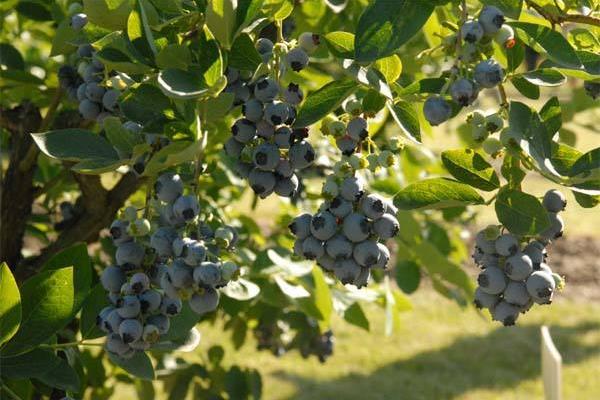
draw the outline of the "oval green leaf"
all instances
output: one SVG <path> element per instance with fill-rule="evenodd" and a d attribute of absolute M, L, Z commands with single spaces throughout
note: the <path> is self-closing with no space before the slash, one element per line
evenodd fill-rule
<path fill-rule="evenodd" d="M 431 178 L 411 184 L 400 191 L 394 198 L 394 204 L 399 208 L 404 210 L 419 209 L 435 209 L 475 204 L 484 204 L 484 199 L 470 186 L 448 178 Z"/>
<path fill-rule="evenodd" d="M 358 89 L 358 85 L 354 80 L 348 79 L 342 79 L 328 83 L 316 91 L 309 94 L 299 111 L 294 125 L 298 127 L 305 127 L 321 119 L 341 105 L 344 100 Z"/>
<path fill-rule="evenodd" d="M 40 133 L 32 133 L 31 135 L 41 151 L 50 157 L 67 161 L 79 161 L 93 158 L 118 160 L 119 158 L 112 145 L 105 139 L 99 135 L 87 130 L 79 129 L 65 129 L 63 130 L 57 130 Z"/>
<path fill-rule="evenodd" d="M 335 56 L 339 58 L 348 59 L 354 58 L 355 49 L 354 48 L 354 42 L 355 38 L 354 34 L 348 32 L 340 31 L 334 31 L 324 35 L 323 38 L 330 52 Z"/>
<path fill-rule="evenodd" d="M 420 122 L 416 111 L 413 105 L 408 102 L 400 100 L 392 105 L 388 103 L 388 108 L 393 118 L 407 138 L 416 143 L 421 143 Z"/>
<path fill-rule="evenodd" d="M 461 182 L 466 183 L 472 186 L 485 191 L 491 191 L 497 189 L 500 185 L 498 177 L 493 167 L 478 153 L 471 149 L 460 149 L 444 151 L 441 156 L 443 164 L 451 175 Z"/>
<path fill-rule="evenodd" d="M 548 228 L 550 224 L 547 212 L 536 197 L 520 191 L 519 190 L 503 188 L 498 194 L 495 204 L 495 208 L 498 219 L 512 234 L 523 236 L 530 236 L 538 234 Z"/>
<path fill-rule="evenodd" d="M 0 346 L 9 340 L 18 330 L 21 320 L 21 316 L 22 310 L 20 293 L 14 277 L 6 263 L 0 264 Z"/>

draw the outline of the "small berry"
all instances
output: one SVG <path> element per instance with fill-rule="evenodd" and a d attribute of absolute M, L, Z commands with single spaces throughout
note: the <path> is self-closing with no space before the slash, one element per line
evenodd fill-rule
<path fill-rule="evenodd" d="M 88 18 L 86 14 L 82 13 L 79 13 L 75 14 L 71 17 L 70 24 L 73 29 L 77 31 L 81 30 L 87 23 L 88 22 Z"/>
<path fill-rule="evenodd" d="M 503 25 L 505 21 L 505 17 L 501 10 L 494 6 L 487 5 L 484 6 L 479 15 L 478 20 L 486 35 L 491 36 L 497 33 Z"/>
<path fill-rule="evenodd" d="M 551 303 L 556 284 L 552 275 L 544 271 L 535 271 L 527 278 L 526 285 L 528 293 L 537 304 L 547 304 Z"/>
<path fill-rule="evenodd" d="M 173 202 L 179 197 L 183 194 L 183 183 L 180 176 L 177 173 L 168 172 L 160 175 L 156 181 L 154 185 L 154 190 L 157 198 L 162 201 L 169 203 Z"/>
<path fill-rule="evenodd" d="M 493 319 L 500 322 L 505 326 L 510 326 L 514 325 L 519 316 L 520 308 L 516 306 L 510 304 L 505 301 L 502 301 L 494 307 L 492 311 L 492 315 Z"/>
<path fill-rule="evenodd" d="M 504 268 L 507 276 L 514 281 L 523 281 L 530 275 L 533 270 L 533 265 L 532 261 L 529 256 L 521 252 L 517 252 L 517 253 L 507 258 Z"/>
<path fill-rule="evenodd" d="M 351 242 L 357 243 L 366 240 L 369 236 L 371 227 L 369 222 L 366 217 L 362 214 L 352 213 L 344 218 L 342 228 L 343 233 Z"/>
<path fill-rule="evenodd" d="M 303 32 L 298 39 L 298 45 L 308 53 L 312 53 L 317 49 L 320 44 L 320 35 L 309 32 Z"/>
<path fill-rule="evenodd" d="M 500 297 L 497 295 L 487 293 L 478 287 L 475 292 L 474 301 L 474 305 L 479 309 L 485 308 L 489 309 L 493 309 L 500 301 Z"/>
<path fill-rule="evenodd" d="M 178 198 L 173 205 L 173 211 L 177 217 L 182 219 L 186 221 L 191 221 L 198 215 L 200 210 L 200 206 L 196 197 L 192 195 L 185 195 Z"/>
<path fill-rule="evenodd" d="M 476 82 L 481 86 L 485 88 L 492 88 L 502 82 L 504 75 L 502 68 L 496 61 L 492 59 L 488 59 L 480 62 L 476 66 L 474 70 L 474 77 Z"/>
<path fill-rule="evenodd" d="M 564 194 L 557 190 L 550 190 L 545 193 L 542 204 L 547 211 L 556 213 L 562 211 L 566 208 L 567 202 Z"/>
<path fill-rule="evenodd" d="M 473 103 L 477 99 L 478 91 L 475 84 L 470 80 L 465 78 L 461 78 L 454 82 L 450 87 L 450 93 L 453 100 L 461 106 L 465 107 Z"/>
<path fill-rule="evenodd" d="M 219 293 L 213 288 L 204 288 L 201 293 L 197 293 L 193 294 L 189 301 L 190 308 L 197 314 L 203 314 L 214 311 L 217 307 L 219 302 Z"/>
<path fill-rule="evenodd" d="M 440 97 L 432 96 L 425 101 L 423 111 L 424 115 L 427 120 L 432 126 L 436 126 L 446 121 L 451 117 L 452 113 L 452 109 L 450 105 L 447 101 Z"/>
<path fill-rule="evenodd" d="M 312 146 L 307 141 L 301 141 L 303 142 L 296 143 L 291 146 L 289 152 L 289 159 L 294 169 L 302 169 L 307 167 L 312 164 L 315 159 L 315 152 Z"/>
<path fill-rule="evenodd" d="M 479 275 L 477 280 L 480 288 L 486 293 L 495 295 L 503 292 L 507 284 L 507 278 L 502 270 L 496 267 L 488 267 L 482 271 Z"/>
<path fill-rule="evenodd" d="M 460 31 L 462 40 L 468 43 L 473 44 L 479 42 L 482 38 L 484 34 L 484 29 L 482 25 L 477 21 L 473 20 L 470 20 L 465 22 L 462 26 Z"/>
<path fill-rule="evenodd" d="M 286 56 L 286 60 L 288 64 L 293 71 L 298 72 L 305 68 L 309 62 L 309 58 L 306 52 L 300 47 L 296 47 L 288 52 Z"/>
<path fill-rule="evenodd" d="M 511 234 L 503 234 L 496 239 L 495 244 L 496 252 L 502 256 L 510 256 L 516 253 L 519 248 L 519 244 L 517 238 Z"/>

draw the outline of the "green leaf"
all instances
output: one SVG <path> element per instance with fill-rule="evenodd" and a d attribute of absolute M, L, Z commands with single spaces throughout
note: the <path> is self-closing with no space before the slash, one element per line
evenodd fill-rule
<path fill-rule="evenodd" d="M 596 207 L 599 203 L 600 205 L 600 196 L 593 196 L 582 193 L 580 193 L 576 191 L 572 191 L 573 195 L 574 195 L 575 199 L 580 206 L 584 208 L 591 208 Z"/>
<path fill-rule="evenodd" d="M 223 64 L 221 52 L 218 42 L 208 28 L 205 26 L 201 33 L 199 35 L 198 42 L 197 57 L 199 61 L 197 71 L 195 67 L 191 69 L 192 72 L 201 74 L 206 85 L 217 91 L 217 93 L 225 87 L 226 83 L 226 79 L 223 75 Z M 221 81 L 224 81 L 221 89 L 216 88 Z"/>
<path fill-rule="evenodd" d="M 3 70 L 3 68 L 0 72 L 0 86 L 5 86 L 9 83 L 16 84 L 22 86 L 39 86 L 44 85 L 44 81 L 36 76 L 26 71 L 11 69 Z"/>
<path fill-rule="evenodd" d="M 227 296 L 236 300 L 244 301 L 249 300 L 255 297 L 259 294 L 261 290 L 259 286 L 252 282 L 242 278 L 237 279 L 237 280 L 229 282 L 229 284 L 220 291 Z"/>
<path fill-rule="evenodd" d="M 96 319 L 101 310 L 109 304 L 108 298 L 106 292 L 100 283 L 97 283 L 89 293 L 82 306 L 80 325 L 80 329 L 83 339 L 92 339 L 105 336 L 105 333 L 98 328 L 96 324 Z"/>
<path fill-rule="evenodd" d="M 540 111 L 539 115 L 543 121 L 545 127 L 547 132 L 551 134 L 555 133 L 559 131 L 562 125 L 562 112 L 560 104 L 557 97 L 553 97 L 547 101 Z"/>
<path fill-rule="evenodd" d="M 536 197 L 517 190 L 504 188 L 499 191 L 498 196 L 495 202 L 495 208 L 498 219 L 511 233 L 521 236 L 530 236 L 538 234 L 548 228 L 550 224 L 547 212 L 543 207 Z"/>
<path fill-rule="evenodd" d="M 367 331 L 371 330 L 370 329 L 370 325 L 368 320 L 361 306 L 358 302 L 355 302 L 346 309 L 343 316 L 346 321 L 351 324 L 359 327 Z"/>
<path fill-rule="evenodd" d="M 509 72 L 514 72 L 522 63 L 524 59 L 525 55 L 525 46 L 518 42 L 512 47 L 507 49 L 506 48 L 507 70 Z"/>
<path fill-rule="evenodd" d="M 452 207 L 474 204 L 484 204 L 484 199 L 477 192 L 468 185 L 446 178 L 430 178 L 409 185 L 396 194 L 394 198 L 394 203 L 398 208 L 403 210 L 420 209 L 432 209 Z"/>
<path fill-rule="evenodd" d="M 194 160 L 198 152 L 201 145 L 201 141 L 189 142 L 191 141 L 177 141 L 169 144 L 157 152 L 148 162 L 144 171 L 144 176 L 154 176 L 163 170 L 174 165 L 180 164 Z"/>
<path fill-rule="evenodd" d="M 321 322 L 323 328 L 325 328 L 329 323 L 333 309 L 332 296 L 328 285 L 325 280 L 325 276 L 323 272 L 320 268 L 312 268 L 312 278 L 314 283 L 314 287 L 312 295 L 314 299 L 316 306 L 319 310 L 323 318 Z"/>
<path fill-rule="evenodd" d="M 174 68 L 175 69 L 186 70 L 191 63 L 192 62 L 190 50 L 187 46 L 180 44 L 169 44 L 158 52 L 156 59 L 157 66 L 162 69 Z"/>
<path fill-rule="evenodd" d="M 107 69 L 113 69 L 124 73 L 133 74 L 144 74 L 151 71 L 151 67 L 134 60 L 128 55 L 116 48 L 106 47 L 96 53 L 96 57 L 105 65 Z"/>
<path fill-rule="evenodd" d="M 167 69 L 160 72 L 158 76 L 158 85 L 166 96 L 177 99 L 194 99 L 209 93 L 209 88 L 200 73 L 185 71 L 177 69 Z"/>
<path fill-rule="evenodd" d="M 323 39 L 329 50 L 335 57 L 339 58 L 350 59 L 354 58 L 355 49 L 354 48 L 354 42 L 355 38 L 354 34 L 348 32 L 340 31 L 335 31 L 326 34 L 322 36 Z"/>
<path fill-rule="evenodd" d="M 22 308 L 19 290 L 15 280 L 7 264 L 3 262 L 0 265 L 0 347 L 11 338 L 12 338 L 17 331 L 21 321 Z"/>
<path fill-rule="evenodd" d="M 108 355 L 111 361 L 132 375 L 145 380 L 151 380 L 155 379 L 154 369 L 151 361 L 148 355 L 144 352 L 136 352 L 134 356 L 129 359 L 125 359 L 115 356 L 110 353 Z"/>
<path fill-rule="evenodd" d="M 503 177 L 507 180 L 510 188 L 518 188 L 525 177 L 525 173 L 520 167 L 520 160 L 517 156 L 516 158 L 510 155 L 506 155 L 503 161 L 501 169 L 501 173 Z"/>
<path fill-rule="evenodd" d="M 547 87 L 558 86 L 564 83 L 566 80 L 565 76 L 557 70 L 552 68 L 544 68 L 525 73 L 520 75 L 522 77 L 530 83 L 539 86 L 545 86 Z"/>
<path fill-rule="evenodd" d="M 256 69 L 262 62 L 261 56 L 256 49 L 252 40 L 248 34 L 242 33 L 234 40 L 228 59 L 229 66 L 240 70 L 255 71 Z"/>
<path fill-rule="evenodd" d="M 419 265 L 415 262 L 411 260 L 399 260 L 395 267 L 396 274 L 395 276 L 398 287 L 405 293 L 410 294 L 414 292 L 418 287 L 420 283 L 420 278 L 421 278 Z"/>
<path fill-rule="evenodd" d="M 539 87 L 531 83 L 523 77 L 517 75 L 510 79 L 512 83 L 517 90 L 523 95 L 528 98 L 533 99 L 539 99 L 540 95 L 540 91 Z"/>
<path fill-rule="evenodd" d="M 79 33 L 73 29 L 70 25 L 69 19 L 67 18 L 60 23 L 56 29 L 56 31 L 52 40 L 52 47 L 50 53 L 51 57 L 72 52 L 78 48 L 73 44 Z"/>
<path fill-rule="evenodd" d="M 0 43 L 0 65 L 8 69 L 14 69 L 23 70 L 25 67 L 25 63 L 23 58 L 17 49 L 11 45 L 7 43 Z"/>
<path fill-rule="evenodd" d="M 281 291 L 281 292 L 292 299 L 296 299 L 310 297 L 310 293 L 301 285 L 292 284 L 288 282 L 282 277 L 279 275 L 275 275 L 274 280 L 277 285 Z"/>
<path fill-rule="evenodd" d="M 115 9 L 110 9 L 106 0 L 83 0 L 84 12 L 88 17 L 89 21 L 98 26 L 114 31 L 123 30 L 127 24 L 127 20 L 132 8 L 132 2 L 128 1 L 124 1 Z"/>
<path fill-rule="evenodd" d="M 170 325 L 169 332 L 166 334 L 161 336 L 160 341 L 175 341 L 186 338 L 188 335 L 190 330 L 201 320 L 202 316 L 192 311 L 187 302 L 183 304 L 182 311 L 170 320 Z"/>
<path fill-rule="evenodd" d="M 552 162 L 556 169 L 561 175 L 565 176 L 569 176 L 570 170 L 577 160 L 582 154 L 580 151 L 563 143 L 552 142 Z"/>
<path fill-rule="evenodd" d="M 394 120 L 401 129 L 402 133 L 409 139 L 416 143 L 420 143 L 421 139 L 420 124 L 417 113 L 412 104 L 406 101 L 399 100 L 392 105 L 388 102 L 387 106 Z"/>
<path fill-rule="evenodd" d="M 63 390 L 75 391 L 79 390 L 80 381 L 78 375 L 66 360 L 57 356 L 50 350 L 35 349 L 31 351 L 15 357 L 0 358 L 0 367 L 3 377 L 15 379 L 37 379 L 51 387 L 53 387 Z"/>
<path fill-rule="evenodd" d="M 81 174 L 87 174 L 96 175 L 108 172 L 114 171 L 122 165 L 126 164 L 126 160 L 118 160 L 98 158 L 91 159 L 87 159 L 79 162 L 70 169 Z"/>
<path fill-rule="evenodd" d="M 145 124 L 152 121 L 164 118 L 163 111 L 170 107 L 170 100 L 164 95 L 160 89 L 155 86 L 148 84 L 143 84 L 134 90 L 131 90 L 126 94 L 121 103 L 121 110 L 127 118 L 140 123 Z"/>
<path fill-rule="evenodd" d="M 495 6 L 502 10 L 505 15 L 513 19 L 519 19 L 522 7 L 523 0 L 482 0 L 482 3 Z"/>
<path fill-rule="evenodd" d="M 78 312 L 89 292 L 92 280 L 92 272 L 91 261 L 87 251 L 87 245 L 84 243 L 78 243 L 58 253 L 48 260 L 42 267 L 42 271 L 58 270 L 65 267 L 73 267 L 74 298 L 73 313 L 73 317 Z"/>
<path fill-rule="evenodd" d="M 409 95 L 423 93 L 440 93 L 446 82 L 446 78 L 426 78 L 415 82 L 405 87 L 401 91 L 401 95 Z"/>
<path fill-rule="evenodd" d="M 262 8 L 262 13 L 275 20 L 282 21 L 290 15 L 293 10 L 294 6 L 291 0 L 264 0 Z"/>
<path fill-rule="evenodd" d="M 309 94 L 306 98 L 298 113 L 298 116 L 294 125 L 298 127 L 304 127 L 318 121 L 337 108 L 349 96 L 357 90 L 358 86 L 354 80 L 348 79 L 342 79 L 328 83 L 316 91 Z"/>
<path fill-rule="evenodd" d="M 135 146 L 144 142 L 142 137 L 139 133 L 126 129 L 122 126 L 121 121 L 118 117 L 108 117 L 103 120 L 103 125 L 107 138 L 116 149 L 123 154 L 127 155 L 131 155 Z"/>
<path fill-rule="evenodd" d="M 400 76 L 402 72 L 402 64 L 401 60 L 396 54 L 383 58 L 377 60 L 374 65 L 375 68 L 382 73 L 388 83 L 392 83 L 396 81 Z"/>
<path fill-rule="evenodd" d="M 94 158 L 118 160 L 118 155 L 108 141 L 99 135 L 87 130 L 79 129 L 65 129 L 31 134 L 35 142 L 42 152 L 52 158 L 69 161 L 80 161 L 86 159 Z"/>
<path fill-rule="evenodd" d="M 154 42 L 153 36 L 148 25 L 147 16 L 142 0 L 136 2 L 136 7 L 131 12 L 127 21 L 127 37 L 137 51 L 148 60 L 152 60 L 157 52 Z"/>
<path fill-rule="evenodd" d="M 529 45 L 537 44 L 543 48 L 547 53 L 549 58 L 556 63 L 564 67 L 579 69 L 583 66 L 577 54 L 571 45 L 562 34 L 548 27 L 531 23 L 523 22 L 510 22 L 509 24 L 516 29 L 516 33 L 523 42 Z"/>
<path fill-rule="evenodd" d="M 52 20 L 52 15 L 49 9 L 49 5 L 44 2 L 33 0 L 20 0 L 16 7 L 15 6 L 16 10 L 20 15 L 36 21 L 48 21 Z"/>
<path fill-rule="evenodd" d="M 350 60 L 344 60 L 343 65 L 345 73 L 364 85 L 377 91 L 384 96 L 391 100 L 393 99 L 393 95 L 389 86 L 385 80 L 384 76 L 377 69 L 370 67 L 363 67 L 357 63 Z"/>
<path fill-rule="evenodd" d="M 421 29 L 433 11 L 434 7 L 430 2 L 421 0 L 374 0 L 367 6 L 359 19 L 355 36 L 355 60 L 362 62 L 373 61 L 390 55 L 394 53 Z"/>
<path fill-rule="evenodd" d="M 236 19 L 236 13 L 237 1 L 231 0 L 213 0 L 208 3 L 205 14 L 206 23 L 211 32 L 225 49 L 229 49 L 232 42 L 232 36 L 234 31 Z"/>
<path fill-rule="evenodd" d="M 498 177 L 493 167 L 478 153 L 471 149 L 460 149 L 444 151 L 441 156 L 443 164 L 453 177 L 460 181 L 482 190 L 487 191 L 491 191 L 497 189 L 500 185 Z"/>
<path fill-rule="evenodd" d="M 588 174 L 600 169 L 600 148 L 596 148 L 584 154 L 579 157 L 575 162 L 571 168 L 569 172 L 569 176 L 573 177 L 582 174 Z"/>
<path fill-rule="evenodd" d="M 10 341 L 6 343 L 2 350 L 3 356 L 20 354 L 47 340 L 51 336 L 66 325 L 72 318 L 72 313 L 75 300 L 74 295 L 73 266 L 61 269 L 44 271 L 27 280 L 21 287 L 22 317 L 20 328 Z"/>

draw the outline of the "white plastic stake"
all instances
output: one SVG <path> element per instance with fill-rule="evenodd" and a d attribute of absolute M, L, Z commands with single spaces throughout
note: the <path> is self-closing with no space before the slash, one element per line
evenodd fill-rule
<path fill-rule="evenodd" d="M 546 400 L 560 400 L 562 391 L 561 382 L 562 357 L 556 348 L 554 344 L 547 326 L 541 326 L 541 351 L 542 375 Z"/>

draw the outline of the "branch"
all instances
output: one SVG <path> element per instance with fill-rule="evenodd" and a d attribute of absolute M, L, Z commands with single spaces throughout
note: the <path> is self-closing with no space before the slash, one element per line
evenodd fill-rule
<path fill-rule="evenodd" d="M 559 25 L 565 22 L 570 22 L 598 26 L 600 27 L 600 18 L 579 14 L 573 14 L 563 13 L 561 9 L 559 14 L 555 14 L 551 13 L 541 6 L 537 4 L 531 0 L 525 0 L 526 5 L 533 9 L 540 15 L 551 23 L 553 26 L 558 24 Z"/>

